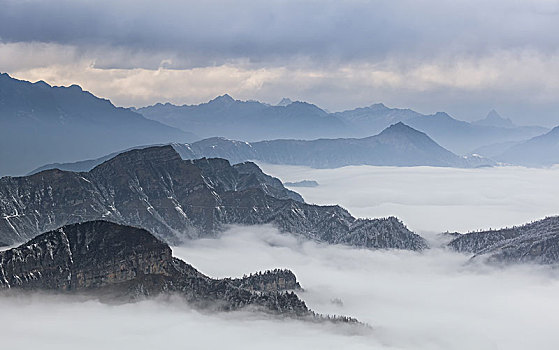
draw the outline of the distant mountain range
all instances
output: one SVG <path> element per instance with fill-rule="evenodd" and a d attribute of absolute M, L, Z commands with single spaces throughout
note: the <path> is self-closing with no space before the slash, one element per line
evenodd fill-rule
<path fill-rule="evenodd" d="M 340 119 L 309 103 L 284 100 L 277 107 L 255 101 L 243 101 L 235 100 L 227 94 L 203 104 L 188 106 L 178 106 L 167 103 L 137 109 L 137 112 L 150 119 L 178 128 L 190 131 L 202 137 L 213 137 L 217 136 L 248 141 L 255 141 L 282 138 L 294 138 L 309 139 L 325 137 L 339 137 L 348 135 L 348 126 Z"/>
<path fill-rule="evenodd" d="M 129 147 L 152 143 L 175 142 L 188 142 L 199 139 L 192 134 L 145 118 L 141 115 L 127 109 L 115 107 L 110 101 L 98 98 L 74 85 L 67 87 L 53 87 L 42 81 L 35 83 L 14 79 L 6 74 L 0 74 L 0 175 L 16 175 L 23 174 L 46 162 L 64 162 L 96 157 Z"/>
<path fill-rule="evenodd" d="M 309 141 L 297 140 L 278 140 L 255 142 L 246 142 L 230 140 L 223 138 L 212 138 L 203 140 L 190 144 L 172 144 L 183 159 L 212 158 L 224 158 L 235 164 L 247 161 L 260 161 L 273 164 L 301 165 L 319 168 L 334 168 L 352 165 L 403 166 L 424 166 L 457 167 L 464 168 L 496 165 L 492 160 L 480 157 L 460 157 L 445 149 L 440 146 L 425 134 L 399 122 L 387 128 L 378 135 L 360 139 L 349 138 L 331 139 L 321 139 Z M 62 170 L 77 171 L 87 171 L 116 155 L 115 153 L 97 159 L 73 163 L 44 165 L 35 170 L 31 174 L 44 170 L 57 168 Z"/>
<path fill-rule="evenodd" d="M 440 112 L 430 115 L 424 115 L 408 109 L 392 109 L 380 104 L 376 104 L 369 107 L 336 113 L 336 115 L 356 126 L 361 136 L 364 136 L 372 131 L 380 130 L 397 121 L 401 121 L 414 128 L 425 133 L 435 140 L 440 145 L 457 154 L 466 154 L 480 147 L 492 144 L 513 141 L 525 140 L 546 132 L 548 129 L 536 126 L 518 127 L 507 123 L 507 119 L 502 118 L 494 111 L 490 112 L 486 119 L 471 123 L 455 119 L 446 113 Z"/>
<path fill-rule="evenodd" d="M 0 241 L 9 244 L 21 242 L 38 234 L 66 224 L 103 219 L 144 228 L 166 241 L 173 242 L 201 237 L 213 237 L 228 224 L 254 225 L 259 224 L 272 224 L 281 230 L 308 239 L 330 243 L 373 248 L 391 248 L 421 250 L 429 247 L 424 239 L 409 231 L 397 218 L 371 219 L 356 219 L 340 206 L 321 206 L 306 204 L 299 195 L 285 188 L 280 181 L 265 174 L 253 163 L 243 163 L 231 166 L 227 160 L 215 158 L 211 159 L 183 160 L 170 145 L 127 151 L 97 166 L 89 172 L 74 173 L 57 170 L 48 170 L 26 177 L 5 177 L 0 180 Z"/>
<path fill-rule="evenodd" d="M 32 83 L 11 78 L 6 74 L 0 74 L 0 176 L 25 174 L 43 164 L 75 162 L 84 159 L 94 159 L 110 153 L 143 145 L 192 142 L 200 139 L 195 134 L 206 137 L 224 137 L 235 140 L 251 141 L 251 146 L 260 148 L 259 155 L 264 161 L 288 164 L 302 164 L 303 154 L 311 155 L 324 150 L 332 153 L 331 156 L 322 155 L 315 160 L 308 159 L 307 165 L 319 167 L 333 167 L 352 164 L 402 165 L 471 166 L 481 159 L 474 154 L 513 164 L 544 165 L 555 163 L 555 130 L 544 136 L 547 129 L 539 127 L 519 127 L 492 110 L 486 118 L 472 123 L 457 120 L 445 113 L 426 115 L 407 109 L 388 108 L 382 104 L 336 113 L 330 113 L 311 104 L 284 99 L 276 106 L 254 101 L 237 101 L 226 94 L 201 105 L 180 106 L 158 104 L 135 111 L 116 107 L 107 100 L 98 98 L 74 85 L 67 87 L 54 87 L 42 82 Z M 405 140 L 401 137 L 395 138 L 382 131 L 399 121 L 429 136 L 440 148 L 426 142 L 418 148 L 419 136 Z M 303 153 L 289 155 L 283 145 Z M 316 140 L 311 143 L 296 143 L 294 139 L 305 140 Z M 460 160 L 455 154 L 475 156 Z M 285 141 L 259 142 L 279 138 L 291 140 Z M 258 158 L 242 156 L 245 160 Z M 488 162 L 482 159 L 478 166 Z M 450 154 L 444 148 L 454 153 Z"/>
<path fill-rule="evenodd" d="M 559 125 L 547 133 L 543 135 L 535 137 L 527 141 L 513 144 L 503 152 L 492 157 L 502 162 L 513 164 L 528 166 L 549 166 L 555 164 L 559 164 Z"/>
<path fill-rule="evenodd" d="M 559 263 L 559 217 L 551 217 L 537 221 L 521 226 L 496 230 L 476 232 L 460 235 L 449 243 L 449 247 L 460 252 L 473 254 L 474 259 L 482 259 L 489 262 L 496 263 L 524 263 L 555 264 Z"/>
<path fill-rule="evenodd" d="M 493 110 L 485 119 L 472 123 L 457 120 L 442 112 L 431 115 L 425 115 L 409 109 L 389 108 L 382 104 L 378 104 L 337 113 L 329 113 L 314 105 L 303 102 L 294 102 L 284 98 L 278 105 L 274 106 L 254 101 L 243 101 L 235 100 L 228 95 L 223 95 L 209 102 L 198 105 L 188 105 L 178 106 L 167 103 L 145 107 L 136 110 L 147 118 L 190 131 L 206 138 L 216 136 L 247 141 L 258 141 L 282 138 L 307 140 L 321 138 L 362 138 L 377 134 L 391 125 L 401 122 L 427 134 L 442 146 L 457 154 L 467 154 L 480 147 L 492 144 L 514 141 L 523 141 L 549 131 L 545 128 L 534 126 L 515 126 L 510 120 L 502 118 Z"/>

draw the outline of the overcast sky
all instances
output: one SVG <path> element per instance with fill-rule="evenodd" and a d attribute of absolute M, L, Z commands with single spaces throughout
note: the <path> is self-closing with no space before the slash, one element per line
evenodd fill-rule
<path fill-rule="evenodd" d="M 0 0 L 0 70 L 20 79 L 43 80 L 56 85 L 77 84 L 122 106 L 138 106 L 167 101 L 179 104 L 201 103 L 226 92 L 238 99 L 256 99 L 275 104 L 283 97 L 308 101 L 333 111 L 380 102 L 396 107 L 409 107 L 425 113 L 446 111 L 461 119 L 470 120 L 483 118 L 491 107 L 520 124 L 559 125 L 559 0 L 471 0 L 329 1 L 274 0 L 252 1 L 243 0 L 229 1 L 68 1 L 56 0 L 42 1 Z"/>

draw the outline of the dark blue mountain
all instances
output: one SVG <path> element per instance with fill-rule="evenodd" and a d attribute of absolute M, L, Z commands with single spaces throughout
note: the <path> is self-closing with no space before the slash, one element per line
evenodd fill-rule
<path fill-rule="evenodd" d="M 216 136 L 249 141 L 254 141 L 284 138 L 309 139 L 324 137 L 338 137 L 350 135 L 351 126 L 336 116 L 328 113 L 312 104 L 301 102 L 290 102 L 283 100 L 281 105 L 273 106 L 255 101 L 243 101 L 235 100 L 228 95 L 222 95 L 204 104 L 178 106 L 170 104 L 158 104 L 136 110 L 146 117 L 175 127 L 190 131 L 202 137 L 212 137 Z"/>
<path fill-rule="evenodd" d="M 99 98 L 75 85 L 68 87 L 53 87 L 42 81 L 35 83 L 14 79 L 6 74 L 0 74 L 0 175 L 14 175 L 23 174 L 46 162 L 66 162 L 95 157 L 126 148 L 151 143 L 192 141 L 196 139 L 194 135 L 146 118 L 139 114 L 124 108 L 117 108 L 108 100 Z"/>

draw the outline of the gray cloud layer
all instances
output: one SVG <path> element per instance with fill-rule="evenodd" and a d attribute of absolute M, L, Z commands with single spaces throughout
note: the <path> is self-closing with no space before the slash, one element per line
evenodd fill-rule
<path fill-rule="evenodd" d="M 148 51 L 168 51 L 200 64 L 210 64 L 237 58 L 258 61 L 297 56 L 311 57 L 321 61 L 383 58 L 390 54 L 415 55 L 414 59 L 449 53 L 481 53 L 498 49 L 534 48 L 541 52 L 554 53 L 559 44 L 555 35 L 559 30 L 559 6 L 557 1 L 410 1 L 277 1 L 168 1 L 164 2 L 142 1 L 4 1 L 0 18 L 0 33 L 4 41 L 35 41 L 77 45 L 108 45 Z"/>
<path fill-rule="evenodd" d="M 226 91 L 239 98 L 258 98 L 272 103 L 284 96 L 311 101 L 335 110 L 382 101 L 394 106 L 413 107 L 428 113 L 444 109 L 464 119 L 479 119 L 489 108 L 497 108 L 522 123 L 556 124 L 558 104 L 559 42 L 559 0 L 440 1 L 368 1 L 364 0 L 254 1 L 72 1 L 67 0 L 35 1 L 0 0 L 0 69 L 26 79 L 44 79 L 55 84 L 80 83 L 94 92 L 124 105 L 139 105 L 169 100 L 178 103 L 199 103 Z M 145 85 L 145 91 L 133 91 L 130 86 Z"/>

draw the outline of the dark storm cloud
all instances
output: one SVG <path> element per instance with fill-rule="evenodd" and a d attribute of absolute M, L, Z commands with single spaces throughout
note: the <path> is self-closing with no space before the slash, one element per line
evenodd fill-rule
<path fill-rule="evenodd" d="M 25 42 L 34 41 L 73 45 L 80 47 L 97 46 L 119 47 L 146 52 L 164 52 L 177 58 L 174 63 L 179 67 L 220 64 L 229 60 L 244 59 L 265 65 L 272 61 L 296 57 L 310 58 L 315 63 L 335 63 L 339 61 L 382 59 L 388 55 L 409 56 L 415 61 L 444 53 L 476 54 L 496 49 L 533 48 L 542 52 L 557 51 L 558 41 L 555 33 L 559 32 L 558 2 L 554 1 L 494 1 L 489 3 L 478 1 L 285 1 L 164 1 L 79 1 L 55 0 L 51 1 L 3 1 L 0 13 L 0 36 L 4 42 Z M 147 61 L 144 65 L 160 64 Z"/>

